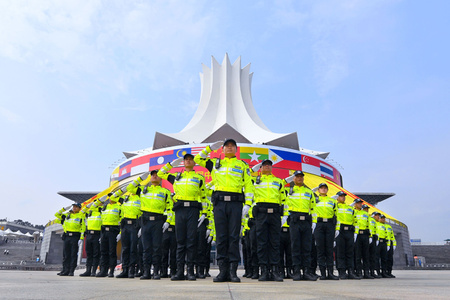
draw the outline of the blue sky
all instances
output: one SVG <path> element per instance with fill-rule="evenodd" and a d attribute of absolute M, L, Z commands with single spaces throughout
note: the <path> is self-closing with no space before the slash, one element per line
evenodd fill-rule
<path fill-rule="evenodd" d="M 122 151 L 143 149 L 152 146 L 155 131 L 166 133 L 179 132 L 191 120 L 199 101 L 201 63 L 211 66 L 211 55 L 221 62 L 227 52 L 232 63 L 241 55 L 243 67 L 249 63 L 253 72 L 252 95 L 256 110 L 269 129 L 279 133 L 297 131 L 301 148 L 332 152 L 329 157 L 340 165 L 345 187 L 354 192 L 393 192 L 397 194 L 379 207 L 408 225 L 411 237 L 433 242 L 450 238 L 449 191 L 446 187 L 450 160 L 446 152 L 450 145 L 449 99 L 450 93 L 449 57 L 450 1 L 440 1 L 193 1 L 84 1 L 14 1 L 0 2 L 0 113 L 2 212 L 0 218 L 23 219 L 41 225 L 53 218 L 53 213 L 70 202 L 58 195 L 57 191 L 99 191 L 107 187 L 110 173 L 122 157 Z"/>

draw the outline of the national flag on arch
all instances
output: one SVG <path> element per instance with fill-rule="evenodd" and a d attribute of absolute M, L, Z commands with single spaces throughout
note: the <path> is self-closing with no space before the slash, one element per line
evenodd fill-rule
<path fill-rule="evenodd" d="M 120 165 L 118 175 L 118 180 L 120 181 L 131 176 L 131 166 L 132 160 L 130 160 Z"/>
<path fill-rule="evenodd" d="M 170 150 L 168 151 L 163 151 L 155 154 L 150 157 L 150 166 L 153 170 L 154 169 L 153 167 L 157 166 L 161 166 L 167 164 L 167 163 L 172 161 L 177 158 L 176 153 L 174 153 L 174 150 Z"/>
<path fill-rule="evenodd" d="M 267 148 L 251 147 L 240 147 L 240 158 L 248 163 L 253 165 L 258 163 L 262 161 L 263 160 L 268 159 L 269 154 L 269 150 Z"/>
<path fill-rule="evenodd" d="M 273 162 L 273 166 L 279 168 L 289 169 L 294 170 L 301 170 L 301 154 L 292 152 L 275 149 L 269 149 L 269 153 L 268 158 L 269 159 Z"/>

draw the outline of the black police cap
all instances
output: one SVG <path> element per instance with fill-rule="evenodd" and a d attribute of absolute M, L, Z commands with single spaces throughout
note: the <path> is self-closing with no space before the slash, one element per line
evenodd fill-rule
<path fill-rule="evenodd" d="M 381 213 L 380 218 L 385 218 L 385 215 L 382 214 Z"/>
<path fill-rule="evenodd" d="M 72 206 L 78 206 L 80 209 L 82 207 L 81 203 L 73 203 Z"/>
<path fill-rule="evenodd" d="M 273 164 L 273 162 L 271 160 L 267 159 L 266 159 L 262 161 L 262 165 L 267 165 L 268 164 L 272 166 Z"/>
<path fill-rule="evenodd" d="M 365 209 L 370 207 L 366 204 L 363 204 L 362 207 L 362 209 Z"/>
<path fill-rule="evenodd" d="M 325 183 L 320 183 L 319 186 L 319 188 L 323 187 L 327 187 L 328 189 L 328 185 Z"/>
<path fill-rule="evenodd" d="M 158 173 L 158 170 L 152 170 L 150 173 L 151 176 Z"/>
<path fill-rule="evenodd" d="M 235 140 L 233 139 L 226 139 L 223 145 L 223 147 L 229 143 L 235 144 L 233 145 L 237 147 L 237 144 Z"/>
<path fill-rule="evenodd" d="M 357 203 L 364 202 L 360 199 L 358 198 L 354 200 L 354 203 Z"/>
<path fill-rule="evenodd" d="M 298 170 L 294 172 L 293 175 L 295 176 L 299 175 L 304 176 L 304 173 L 302 171 L 298 171 Z"/>
<path fill-rule="evenodd" d="M 185 161 L 187 158 L 191 158 L 194 159 L 194 156 L 192 154 L 188 153 L 184 155 L 183 158 Z"/>
<path fill-rule="evenodd" d="M 340 196 L 345 196 L 348 194 L 344 193 L 346 192 L 340 191 L 335 195 Z"/>

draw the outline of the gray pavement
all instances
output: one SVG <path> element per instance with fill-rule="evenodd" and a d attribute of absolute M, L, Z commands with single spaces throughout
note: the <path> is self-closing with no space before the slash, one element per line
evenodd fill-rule
<path fill-rule="evenodd" d="M 398 270 L 393 273 L 398 277 L 393 279 L 325 281 L 309 282 L 286 280 L 282 283 L 268 282 L 260 282 L 246 278 L 240 283 L 213 283 L 211 278 L 189 282 L 173 282 L 168 279 L 152 280 L 105 278 L 84 278 L 77 276 L 85 270 L 77 270 L 74 277 L 61 277 L 50 271 L 0 271 L 0 299 L 131 299 L 241 299 L 347 299 L 450 299 L 450 271 L 430 271 Z M 211 270 L 211 275 L 216 275 L 218 270 Z M 237 275 L 241 275 L 244 271 L 240 270 Z"/>

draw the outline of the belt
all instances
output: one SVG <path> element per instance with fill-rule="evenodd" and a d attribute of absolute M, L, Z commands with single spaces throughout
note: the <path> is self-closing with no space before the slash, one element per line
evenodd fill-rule
<path fill-rule="evenodd" d="M 81 235 L 81 233 L 79 232 L 66 232 L 66 235 L 69 236 L 74 236 Z"/>
<path fill-rule="evenodd" d="M 289 232 L 289 227 L 282 227 L 282 232 Z"/>
<path fill-rule="evenodd" d="M 341 224 L 340 226 L 340 230 L 348 231 L 352 231 L 354 230 L 354 226 L 345 224 Z"/>
<path fill-rule="evenodd" d="M 317 220 L 319 222 L 327 223 L 332 221 L 333 219 L 331 218 L 327 218 L 329 219 L 325 218 L 322 218 L 318 217 Z"/>
<path fill-rule="evenodd" d="M 367 230 L 360 230 L 359 229 L 358 234 L 363 235 L 370 234 L 370 233 L 369 229 L 365 229 Z"/>
<path fill-rule="evenodd" d="M 102 230 L 103 229 L 106 231 L 116 230 L 120 230 L 119 227 L 120 226 L 113 226 L 109 225 L 111 226 L 102 226 Z"/>
<path fill-rule="evenodd" d="M 175 226 L 174 225 L 170 225 L 168 229 L 166 230 L 169 232 L 174 232 L 175 230 Z"/>
<path fill-rule="evenodd" d="M 175 203 L 178 204 L 178 207 L 188 207 L 199 208 L 199 210 L 202 206 L 203 205 L 199 202 L 195 200 L 194 201 L 184 200 L 179 200 Z"/>
<path fill-rule="evenodd" d="M 124 218 L 123 220 L 122 218 L 121 224 L 124 225 L 132 225 L 136 223 L 137 221 L 137 219 Z"/>
<path fill-rule="evenodd" d="M 100 234 L 102 232 L 99 230 L 88 230 L 88 232 L 87 230 L 88 234 L 92 235 L 96 234 Z"/>
<path fill-rule="evenodd" d="M 308 221 L 310 218 L 310 214 L 308 213 L 300 212 L 296 212 L 290 211 L 290 218 L 293 219 L 297 219 L 301 221 Z"/>
<path fill-rule="evenodd" d="M 146 220 L 152 221 L 161 220 L 165 220 L 168 218 L 165 215 L 156 213 L 144 212 L 142 216 L 141 215 L 141 219 Z"/>
<path fill-rule="evenodd" d="M 380 241 L 378 242 L 382 243 L 386 241 L 386 239 L 381 238 L 377 240 Z"/>

